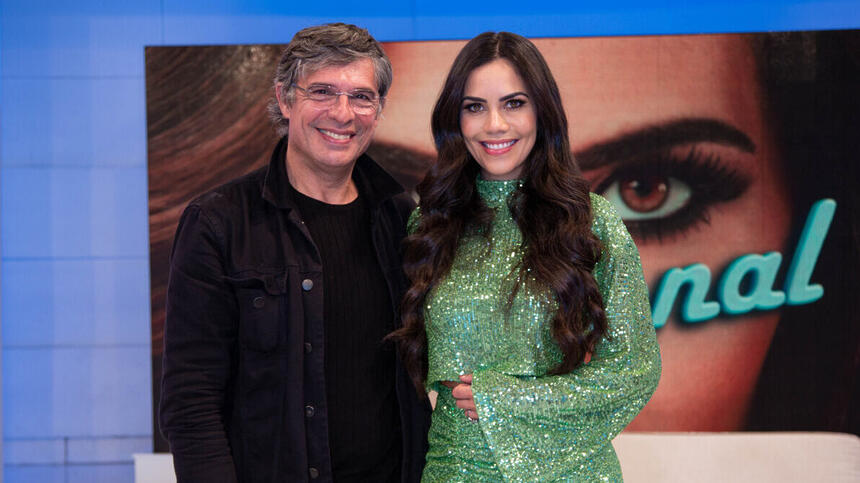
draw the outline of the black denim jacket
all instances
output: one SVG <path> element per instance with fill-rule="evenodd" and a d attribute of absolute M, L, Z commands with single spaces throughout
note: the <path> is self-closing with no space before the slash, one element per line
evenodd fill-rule
<path fill-rule="evenodd" d="M 239 482 L 331 481 L 324 377 L 322 270 L 319 253 L 288 194 L 284 159 L 287 141 L 283 138 L 275 150 L 268 166 L 220 187 L 192 201 L 181 216 L 173 247 L 168 288 L 161 400 L 159 415 L 161 430 L 169 441 L 179 482 Z M 396 323 L 400 323 L 398 304 L 407 283 L 401 267 L 400 244 L 413 203 L 396 181 L 366 156 L 358 158 L 352 178 L 371 209 L 372 240 L 389 289 Z M 419 399 L 398 358 L 395 370 L 403 440 L 403 481 L 419 481 L 423 467 L 430 410 L 428 401 Z"/>

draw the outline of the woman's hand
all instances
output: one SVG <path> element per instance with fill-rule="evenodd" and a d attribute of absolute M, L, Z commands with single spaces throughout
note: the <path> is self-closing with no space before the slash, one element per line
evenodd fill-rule
<path fill-rule="evenodd" d="M 471 387 L 472 379 L 472 374 L 468 374 L 459 376 L 460 382 L 450 381 L 441 381 L 442 384 L 452 389 L 452 395 L 456 401 L 456 406 L 464 411 L 464 413 L 469 420 L 476 421 L 479 419 L 475 404 Z"/>

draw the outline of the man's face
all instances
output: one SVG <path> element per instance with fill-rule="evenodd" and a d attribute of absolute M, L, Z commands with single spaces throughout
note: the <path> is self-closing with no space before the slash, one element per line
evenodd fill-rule
<path fill-rule="evenodd" d="M 349 103 L 349 97 L 340 95 L 331 106 L 308 99 L 304 91 L 296 89 L 292 103 L 279 96 L 280 111 L 289 120 L 287 164 L 298 163 L 316 171 L 330 172 L 352 167 L 355 161 L 367 148 L 372 138 L 378 119 L 378 111 L 370 114 L 356 114 Z M 371 59 L 362 59 L 346 65 L 324 67 L 301 78 L 296 84 L 304 89 L 316 86 L 327 86 L 338 92 L 370 91 L 378 93 Z"/>

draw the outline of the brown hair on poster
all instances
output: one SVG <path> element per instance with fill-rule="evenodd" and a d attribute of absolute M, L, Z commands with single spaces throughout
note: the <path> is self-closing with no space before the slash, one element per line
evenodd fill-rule
<path fill-rule="evenodd" d="M 860 309 L 856 295 L 860 265 L 858 250 L 858 160 L 860 36 L 857 31 L 795 33 L 535 39 L 558 82 L 570 124 L 572 149 L 593 189 L 613 202 L 637 242 L 652 295 L 663 359 L 663 376 L 656 395 L 628 429 L 653 431 L 828 430 L 860 433 Z M 154 47 L 146 49 L 152 309 L 153 389 L 157 409 L 168 262 L 174 229 L 184 207 L 191 199 L 268 161 L 277 139 L 266 113 L 281 45 Z M 415 185 L 436 155 L 429 127 L 430 113 L 450 64 L 464 42 L 392 42 L 383 45 L 391 58 L 395 77 L 369 154 L 408 188 Z M 673 270 L 697 264 L 707 267 L 708 279 L 702 301 L 717 312 L 698 316 L 684 304 L 694 298 L 692 281 L 673 293 L 665 285 Z M 821 199 L 835 199 L 836 211 L 825 231 L 807 227 Z M 785 294 L 784 302 L 737 310 L 737 295 Z M 773 268 L 738 272 L 738 262 L 775 252 L 782 258 Z M 788 284 L 822 285 L 823 297 L 805 302 L 789 293 Z M 789 270 L 795 256 L 807 258 L 808 280 L 800 280 L 802 269 Z M 734 300 L 724 290 L 734 270 L 739 276 Z M 156 450 L 167 449 L 156 428 Z"/>

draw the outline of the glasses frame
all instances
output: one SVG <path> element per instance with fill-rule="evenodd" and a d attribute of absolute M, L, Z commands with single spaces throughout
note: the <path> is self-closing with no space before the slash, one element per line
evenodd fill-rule
<path fill-rule="evenodd" d="M 295 83 L 291 83 L 292 87 L 302 92 L 305 97 L 323 107 L 330 108 L 335 105 L 339 96 L 343 95 L 347 97 L 349 106 L 356 115 L 368 115 L 377 113 L 381 104 L 381 97 L 374 93 L 375 97 L 371 102 L 371 106 L 366 107 L 354 105 L 360 94 L 350 92 L 334 91 L 330 95 L 326 94 L 324 98 L 316 98 L 308 92 L 308 89 L 300 86 Z"/>

